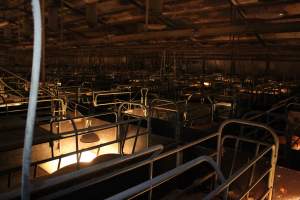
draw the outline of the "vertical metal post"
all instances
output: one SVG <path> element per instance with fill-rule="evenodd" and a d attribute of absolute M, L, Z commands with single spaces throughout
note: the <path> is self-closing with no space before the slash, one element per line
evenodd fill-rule
<path fill-rule="evenodd" d="M 152 163 L 155 161 L 152 161 L 151 163 L 150 161 L 149 170 L 149 180 L 152 180 L 153 178 L 153 167 L 154 163 Z M 148 194 L 148 199 L 151 200 L 152 198 L 152 185 L 151 187 Z"/>
<path fill-rule="evenodd" d="M 133 147 L 132 150 L 132 154 L 136 153 L 135 152 L 135 150 L 137 142 L 139 135 L 139 133 L 141 125 L 142 120 L 140 119 L 138 122 L 138 126 L 136 131 L 136 135 L 134 141 Z"/>
<path fill-rule="evenodd" d="M 79 152 L 79 143 L 78 132 L 76 124 L 73 119 L 70 119 L 75 133 L 75 137 L 76 143 L 75 142 L 76 148 L 76 153 L 77 169 L 79 169 L 80 156 L 78 152 Z"/>
<path fill-rule="evenodd" d="M 147 122 L 147 132 L 148 130 L 147 139 L 147 147 L 149 147 L 149 141 L 151 137 L 151 130 L 152 132 L 151 127 L 151 118 L 150 111 L 148 111 L 147 115 L 148 113 Z"/>
<path fill-rule="evenodd" d="M 268 187 L 269 191 L 268 200 L 272 200 L 273 191 L 273 187 L 275 174 L 277 158 L 277 153 L 275 147 L 275 145 L 272 145 L 272 149 L 271 162 L 271 170 L 269 176 L 268 183 Z"/>
<path fill-rule="evenodd" d="M 177 143 L 180 139 L 181 133 L 180 115 L 179 117 L 179 108 L 177 104 L 178 103 L 175 103 L 176 109 L 176 113 L 175 128 L 175 139 Z"/>
<path fill-rule="evenodd" d="M 80 101 L 80 96 L 81 88 L 79 86 L 77 89 L 77 102 L 79 105 Z M 94 94 L 93 93 L 93 95 L 94 95 Z"/>
<path fill-rule="evenodd" d="M 218 130 L 217 143 L 217 156 L 216 160 L 218 168 L 221 169 L 221 164 L 222 150 L 223 152 L 222 145 L 222 129 L 220 129 Z M 215 181 L 217 181 L 218 177 L 216 174 Z"/>
<path fill-rule="evenodd" d="M 230 177 L 232 174 L 233 173 L 236 162 L 237 157 L 238 153 L 238 149 L 240 141 L 239 139 L 236 139 L 234 150 L 234 153 L 232 162 L 230 170 L 228 177 Z"/>
<path fill-rule="evenodd" d="M 42 50 L 41 54 L 42 52 L 41 63 L 41 81 L 43 85 L 45 85 L 46 77 L 46 71 L 45 54 L 45 50 L 46 46 L 44 45 L 46 45 L 45 40 L 46 35 L 45 16 L 45 0 L 40 0 L 41 2 L 41 7 L 42 23 Z"/>
<path fill-rule="evenodd" d="M 33 56 L 33 60 L 31 78 L 30 95 L 26 123 L 24 144 L 23 153 L 22 167 L 21 188 L 21 196 L 22 200 L 30 200 L 30 173 L 31 155 L 33 139 L 33 134 L 35 123 L 36 110 L 37 102 L 40 73 L 41 55 L 41 45 L 42 41 L 41 36 L 41 11 L 40 4 L 39 0 L 32 0 L 32 8 L 34 23 L 34 41 Z"/>
<path fill-rule="evenodd" d="M 177 142 L 180 141 L 181 132 L 180 119 L 179 113 L 179 109 L 176 103 L 176 113 L 175 130 L 175 138 Z M 183 163 L 183 153 L 184 152 L 180 151 L 176 153 L 176 167 L 177 167 Z"/>
<path fill-rule="evenodd" d="M 248 187 L 251 187 L 254 177 L 256 168 L 256 163 L 255 163 L 252 168 L 251 171 L 250 179 L 248 185 Z M 260 144 L 257 144 L 256 147 L 255 156 L 256 158 L 259 152 L 260 146 Z M 247 198 L 248 200 L 249 198 L 249 193 L 248 191 Z"/>
<path fill-rule="evenodd" d="M 180 151 L 176 153 L 176 167 L 180 166 L 183 162 L 183 153 L 184 152 Z"/>
<path fill-rule="evenodd" d="M 121 126 L 118 124 L 116 128 L 116 139 L 118 142 L 118 153 L 121 154 L 121 150 L 122 142 L 120 138 L 122 137 L 120 137 L 121 133 Z M 121 116 L 121 112 L 118 112 L 116 119 L 116 122 L 122 121 L 120 120 Z"/>

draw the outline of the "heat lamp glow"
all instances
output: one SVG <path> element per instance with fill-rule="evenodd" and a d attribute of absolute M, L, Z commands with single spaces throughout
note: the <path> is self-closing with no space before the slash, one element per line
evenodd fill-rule
<path fill-rule="evenodd" d="M 127 114 L 132 114 L 133 113 L 133 109 L 129 109 L 123 112 Z"/>
<path fill-rule="evenodd" d="M 62 157 L 60 166 L 58 169 L 59 159 L 54 160 L 46 163 L 40 164 L 39 167 L 40 167 L 48 173 L 51 174 L 55 172 L 59 169 L 60 169 L 69 165 L 75 164 L 77 162 L 76 155 L 75 153 L 74 155 L 71 155 L 63 158 Z M 81 154 L 80 161 L 82 163 L 88 163 L 92 161 L 97 157 L 97 154 L 91 151 L 86 151 Z"/>
<path fill-rule="evenodd" d="M 212 85 L 211 84 L 210 82 L 204 82 L 204 86 L 208 87 Z"/>
<path fill-rule="evenodd" d="M 230 107 L 233 105 L 231 103 L 223 102 L 219 102 L 215 104 L 217 105 L 215 106 L 222 106 L 226 107 Z"/>
<path fill-rule="evenodd" d="M 281 93 L 286 94 L 288 93 L 288 89 L 286 88 L 282 88 L 280 91 Z"/>
<path fill-rule="evenodd" d="M 292 149 L 295 150 L 299 151 L 300 149 L 300 137 L 293 135 L 292 138 L 292 142 L 293 146 L 292 144 Z"/>

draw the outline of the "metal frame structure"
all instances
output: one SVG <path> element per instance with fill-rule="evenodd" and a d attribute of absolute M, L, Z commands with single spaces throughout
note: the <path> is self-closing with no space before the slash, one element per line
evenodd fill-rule
<path fill-rule="evenodd" d="M 100 97 L 107 96 L 113 96 L 124 95 L 128 95 L 128 100 L 130 101 L 131 100 L 132 92 L 130 91 L 101 91 L 97 92 L 92 92 L 93 100 L 93 105 L 94 107 L 105 106 L 118 105 L 127 100 L 121 101 L 123 100 L 117 100 L 116 102 L 106 103 L 98 103 Z"/>
<path fill-rule="evenodd" d="M 267 145 L 267 148 L 260 153 L 256 153 L 256 156 L 245 166 L 236 171 L 234 174 L 226 179 L 205 197 L 204 199 L 207 200 L 211 199 L 222 192 L 225 192 L 224 200 L 227 198 L 228 188 L 232 183 L 243 175 L 247 170 L 252 168 L 252 173 L 255 169 L 256 163 L 264 156 L 271 152 L 271 166 L 265 171 L 261 177 L 252 184 L 253 180 L 253 174 L 248 190 L 238 199 L 241 199 L 249 194 L 249 193 L 262 179 L 268 175 L 268 189 L 264 194 L 261 199 L 267 198 L 270 200 L 272 199 L 272 193 L 274 181 L 276 163 L 277 161 L 277 155 L 279 144 L 277 136 L 272 129 L 262 124 L 247 121 L 237 120 L 230 120 L 223 122 L 219 129 L 219 131 L 209 137 L 198 140 L 183 147 L 175 149 L 173 152 L 167 152 L 154 158 L 153 158 L 152 162 L 163 158 L 173 153 L 177 153 L 187 148 L 195 145 L 214 137 L 218 137 L 218 149 L 216 155 L 217 157 L 215 162 L 211 158 L 207 158 L 206 156 L 197 158 L 174 169 L 154 178 L 152 178 L 147 181 L 125 191 L 114 196 L 110 198 L 110 200 L 117 199 L 126 199 L 135 197 L 145 192 L 149 191 L 149 198 L 151 199 L 151 194 L 153 189 L 163 183 L 177 176 L 186 171 L 194 166 L 203 162 L 209 162 L 211 166 L 213 166 L 222 181 L 222 176 L 220 176 L 221 159 L 222 151 L 222 145 L 225 140 L 229 138 L 229 135 L 222 138 L 222 134 L 224 127 L 231 124 L 235 124 L 251 126 L 264 129 L 274 138 L 273 144 L 268 144 L 260 143 L 256 144 L 257 141 L 234 137 L 238 141 L 244 140 L 245 141 L 255 143 L 258 147 L 261 145 Z"/>
<path fill-rule="evenodd" d="M 162 183 L 203 162 L 209 162 L 215 169 L 222 183 L 216 187 L 205 199 L 210 199 L 214 196 L 220 193 L 227 194 L 228 186 L 244 174 L 248 170 L 252 168 L 252 173 L 255 169 L 256 163 L 270 152 L 272 151 L 270 161 L 271 165 L 258 180 L 254 180 L 251 177 L 251 182 L 247 191 L 242 196 L 248 195 L 251 190 L 265 177 L 269 176 L 268 189 L 264 195 L 266 197 L 271 200 L 273 183 L 274 181 L 275 167 L 277 159 L 277 154 L 279 142 L 277 137 L 273 130 L 266 126 L 265 125 L 252 122 L 239 120 L 230 120 L 223 122 L 219 129 L 219 131 L 206 137 L 197 140 L 182 146 L 159 155 L 157 154 L 149 159 L 145 160 L 123 169 L 122 170 L 105 177 L 105 180 L 109 178 L 114 177 L 142 166 L 150 165 L 150 177 L 149 181 L 123 192 L 122 195 L 129 196 L 133 195 L 132 191 L 140 193 L 148 191 L 150 200 L 152 196 L 152 189 Z M 224 141 L 228 139 L 235 139 L 237 143 L 244 141 L 254 143 L 256 144 L 258 149 L 262 146 L 267 146 L 261 151 L 257 151 L 254 158 L 245 166 L 233 173 L 228 178 L 224 178 L 220 170 L 221 168 L 221 160 Z M 268 144 L 249 139 L 226 135 L 222 138 L 223 131 L 225 127 L 234 124 L 250 126 L 265 129 L 274 139 L 274 144 Z M 217 139 L 217 147 L 216 151 L 204 157 L 199 157 L 187 163 L 182 164 L 182 157 L 180 154 L 187 149 L 203 143 L 214 138 Z M 170 156 L 171 155 L 178 155 L 176 158 L 177 167 L 170 171 L 156 177 L 153 177 L 153 166 L 155 162 Z M 49 179 L 51 184 L 42 184 L 42 186 L 34 186 L 32 192 L 36 191 L 42 187 L 46 187 L 60 183 L 82 175 L 82 173 L 86 173 L 90 172 L 90 169 L 102 169 L 101 165 L 99 164 L 92 167 L 82 169 L 78 171 L 63 175 L 63 177 L 54 177 Z M 75 130 L 75 136 L 88 133 L 84 131 L 94 131 L 100 129 L 108 128 L 123 124 L 128 122 L 117 122 L 116 124 L 112 124 L 99 127 L 96 127 L 92 130 Z M 50 196 L 58 197 L 85 186 L 83 182 L 72 189 L 68 188 L 64 189 L 58 193 L 52 194 Z M 111 166 L 115 163 L 121 162 L 125 158 L 116 159 L 103 164 L 106 167 Z M 17 195 L 12 193 L 1 194 L 2 197 L 9 197 Z M 63 133 L 63 135 L 74 134 L 74 131 Z M 93 181 L 99 182 L 104 179 L 100 177 Z M 217 174 L 213 173 L 208 176 L 208 178 L 212 178 Z M 104 144 L 93 147 L 95 148 L 101 147 L 109 144 Z M 127 120 L 131 122 L 141 119 Z M 75 151 L 79 153 L 87 149 Z M 74 119 L 65 119 L 70 120 L 74 123 Z M 40 163 L 33 163 L 35 166 Z M 211 160 L 215 156 L 215 161 Z M 235 151 L 238 149 L 237 145 L 236 146 Z M 139 154 L 134 154 L 131 156 L 139 155 Z M 117 140 L 115 142 L 121 141 Z"/>
<path fill-rule="evenodd" d="M 31 163 L 31 167 L 33 167 L 34 172 L 33 176 L 35 179 L 38 165 L 51 161 L 59 159 L 58 170 L 62 159 L 72 155 L 76 155 L 76 165 L 79 169 L 80 158 L 81 154 L 87 151 L 93 150 L 97 150 L 97 155 L 99 155 L 100 148 L 114 144 L 118 144 L 118 150 L 120 155 L 125 156 L 124 151 L 124 145 L 127 140 L 134 139 L 134 143 L 131 154 L 136 153 L 135 149 L 138 137 L 146 135 L 149 135 L 149 130 L 148 126 L 146 131 L 141 133 L 140 127 L 137 127 L 136 134 L 131 136 L 120 137 L 120 126 L 125 124 L 128 128 L 129 123 L 136 123 L 141 127 L 141 121 L 146 120 L 148 118 L 141 117 L 133 119 L 118 121 L 118 117 L 117 113 L 114 112 L 110 113 L 105 113 L 87 116 L 82 116 L 71 118 L 61 119 L 55 119 L 50 122 L 50 132 L 54 133 L 53 132 L 53 127 L 57 127 L 58 132 L 53 135 L 53 137 L 49 138 L 49 144 L 51 152 L 51 158 L 41 160 Z M 107 130 L 105 129 L 116 128 L 116 139 L 112 141 L 82 149 L 79 149 L 79 136 L 87 135 L 96 131 Z M 111 115 L 115 116 L 116 122 L 110 124 L 78 129 L 75 121 L 81 119 L 102 117 L 106 115 Z M 66 139 L 67 138 L 75 138 L 75 143 L 76 151 L 67 153 L 56 156 L 54 154 L 54 149 L 53 143 L 62 139 Z M 11 185 L 11 177 L 12 173 L 20 170 L 22 166 L 18 166 L 13 168 L 1 171 L 2 176 L 7 175 L 8 179 L 7 186 L 10 187 Z M 59 132 L 59 128 L 59 124 L 66 121 L 70 121 L 73 128 L 71 131 Z"/>
<path fill-rule="evenodd" d="M 181 122 L 181 114 L 179 108 L 179 104 L 183 104 L 185 106 L 186 101 L 180 101 L 176 102 L 168 100 L 162 99 L 153 99 L 150 104 L 149 109 L 150 111 L 150 115 L 152 118 L 156 118 L 161 119 L 160 117 L 155 115 L 157 111 L 162 111 L 168 113 L 175 113 L 175 120 L 169 120 L 169 116 L 167 120 L 168 121 L 172 123 L 172 124 L 175 128 L 175 139 L 178 140 L 179 140 L 180 136 Z M 166 108 L 166 106 L 170 106 L 170 105 L 175 107 L 175 109 L 170 108 Z M 182 117 L 183 119 L 183 114 Z"/>
<path fill-rule="evenodd" d="M 6 75 L 6 79 L 8 77 L 12 77 L 14 83 L 18 85 L 23 85 L 25 89 L 25 85 L 27 87 L 29 87 L 27 92 L 29 92 L 30 88 L 30 82 L 27 80 L 12 72 L 8 70 L 3 68 L 4 67 L 0 67 L 0 71 Z M 5 85 L 9 90 L 9 91 L 13 92 L 21 97 L 23 97 L 25 96 L 21 93 L 26 91 L 22 90 L 19 90 L 11 87 L 2 80 L 1 79 L 1 83 L 4 83 Z M 48 96 L 55 96 L 55 94 L 51 92 L 48 88 L 39 86 L 39 95 L 42 94 Z"/>
<path fill-rule="evenodd" d="M 189 118 L 189 110 L 190 110 L 189 106 L 189 102 L 193 96 L 198 95 L 203 96 L 200 105 L 204 105 L 210 107 L 209 115 L 208 116 L 210 120 L 210 122 L 213 122 L 214 118 L 214 104 L 212 100 L 209 96 L 204 96 L 200 93 L 196 93 L 189 95 L 186 101 L 184 117 L 185 124 L 193 124 L 194 121 L 200 119 L 197 115 L 194 117 Z M 207 99 L 209 103 L 210 104 L 205 104 L 205 99 Z M 202 115 L 201 118 L 203 118 Z M 199 109 L 198 107 L 197 109 Z"/>
<path fill-rule="evenodd" d="M 237 100 L 235 96 L 220 95 L 216 95 L 213 100 L 214 102 L 213 109 L 215 118 L 219 115 L 221 119 L 229 119 L 235 116 L 236 116 L 237 110 Z M 216 108 L 219 106 L 225 106 L 227 109 L 219 114 L 217 114 L 216 113 L 218 109 Z"/>
<path fill-rule="evenodd" d="M 243 119 L 246 119 L 251 121 L 260 122 L 265 124 L 271 127 L 275 130 L 276 134 L 284 137 L 286 141 L 284 145 L 283 152 L 280 156 L 284 158 L 287 162 L 288 160 L 288 154 L 292 146 L 292 142 L 291 137 L 293 132 L 290 129 L 288 123 L 288 118 L 287 116 L 289 107 L 293 105 L 300 105 L 299 102 L 299 98 L 298 96 L 294 96 L 292 97 L 291 97 L 281 101 L 274 105 L 268 110 L 264 112 L 257 111 L 253 111 L 246 113 L 243 117 Z M 279 123 L 278 122 L 284 123 L 285 127 L 285 130 L 279 129 L 275 126 Z M 257 132 L 253 131 L 255 132 L 248 133 L 250 134 L 254 134 Z"/>
<path fill-rule="evenodd" d="M 45 99 L 41 98 L 37 100 L 38 105 L 40 103 L 47 103 L 47 102 L 51 103 L 51 105 L 44 107 L 37 107 L 38 111 L 40 109 L 51 109 L 52 118 L 53 117 L 54 117 L 58 114 L 59 116 L 66 115 L 67 109 L 67 102 L 60 98 L 56 98 L 46 97 L 44 98 Z M 27 111 L 27 108 L 22 108 L 18 109 L 18 107 L 28 105 L 29 101 L 29 99 L 23 99 L 23 101 L 13 102 L 15 103 L 9 103 L 5 101 L 5 97 L 4 99 L 0 94 L 0 97 L 3 101 L 5 103 L 0 104 L 0 108 L 5 108 L 5 111 L 0 111 L 0 114 L 7 114 L 12 113 L 23 112 Z M 59 105 L 59 106 L 58 110 L 54 105 L 56 101 Z M 15 109 L 9 110 L 9 108 L 17 108 Z"/>
<path fill-rule="evenodd" d="M 139 185 L 122 192 L 116 195 L 106 199 L 107 200 L 111 200 L 128 199 L 133 199 L 133 198 L 138 196 L 143 193 L 153 189 L 173 178 L 192 168 L 205 162 L 212 166 L 214 169 L 220 182 L 223 183 L 225 182 L 225 179 L 222 173 L 218 167 L 216 163 L 211 157 L 207 156 L 201 156 L 178 167 L 165 173 Z"/>
<path fill-rule="evenodd" d="M 146 155 L 151 155 L 149 159 L 155 157 L 161 153 L 163 149 L 163 145 L 155 145 L 157 146 L 149 147 L 149 148 L 137 153 L 131 155 L 127 155 L 123 157 L 115 159 L 105 162 L 96 164 L 90 167 L 82 169 L 60 176 L 52 177 L 48 179 L 46 180 L 48 181 L 38 181 L 33 183 L 31 192 L 33 193 L 47 188 L 54 187 L 59 184 L 65 182 L 73 180 L 75 178 L 83 177 L 84 176 L 91 173 L 106 169 L 117 164 L 121 164 L 137 158 L 142 157 Z M 20 193 L 20 189 L 18 188 L 8 192 L 0 194 L 0 199 L 13 199 L 19 197 Z M 50 196 L 55 196 L 57 197 L 68 193 L 75 189 L 76 188 L 68 188 L 68 190 L 62 192 L 58 194 L 58 193 L 54 194 L 50 194 Z M 118 175 L 116 174 L 112 174 L 108 177 L 105 177 L 101 179 L 103 180 L 96 180 L 98 181 L 96 182 L 105 180 L 109 178 L 110 177 Z M 81 186 L 83 185 L 78 185 L 76 189 L 83 187 Z M 122 172 L 118 172 L 119 174 Z"/>

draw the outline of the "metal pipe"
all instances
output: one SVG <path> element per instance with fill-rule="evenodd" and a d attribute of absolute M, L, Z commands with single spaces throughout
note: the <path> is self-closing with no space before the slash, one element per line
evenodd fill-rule
<path fill-rule="evenodd" d="M 227 120 L 222 123 L 218 131 L 220 134 L 221 135 L 223 131 L 223 130 L 227 125 L 235 123 L 235 124 L 246 125 L 260 128 L 264 129 L 269 132 L 272 136 L 274 141 L 275 147 L 275 158 L 277 163 L 277 155 L 279 147 L 279 140 L 277 135 L 273 129 L 263 124 L 255 122 L 242 120 L 234 119 L 230 119 L 232 120 Z M 221 161 L 221 157 L 220 157 L 222 154 L 221 149 L 222 148 L 218 149 L 218 163 L 222 162 Z M 219 147 L 221 147 L 221 141 L 220 139 L 218 146 Z"/>
<path fill-rule="evenodd" d="M 78 129 L 78 135 L 81 135 L 85 133 L 83 132 L 90 131 L 98 131 L 111 128 L 118 127 L 116 126 L 130 123 L 137 122 L 140 120 L 147 119 L 145 118 L 139 118 L 137 119 L 132 119 L 124 121 L 122 121 L 114 123 L 102 125 L 86 128 Z M 74 131 L 70 130 L 72 131 L 68 131 L 61 133 L 60 132 L 60 136 L 66 136 L 66 137 L 71 134 L 74 134 Z M 75 120 L 75 118 L 71 118 L 73 119 L 66 119 L 58 121 L 52 121 L 50 124 L 50 126 L 53 126 L 53 123 L 55 123 L 59 122 Z"/>
<path fill-rule="evenodd" d="M 5 102 L 6 112 L 7 114 L 8 112 L 8 104 L 5 99 L 1 94 L 0 97 L 2 100 L 4 104 Z M 3 105 L 2 103 L 0 106 Z"/>
<path fill-rule="evenodd" d="M 235 136 L 231 135 L 227 135 L 223 137 L 222 138 L 222 147 L 226 139 L 239 139 L 241 141 L 251 143 L 265 146 L 269 146 L 269 144 L 267 143 L 262 142 L 246 138 L 242 137 Z"/>
<path fill-rule="evenodd" d="M 178 148 L 164 153 L 160 155 L 152 156 L 154 157 L 150 160 L 147 160 L 143 161 L 138 164 L 137 164 L 132 167 L 125 169 L 125 171 L 129 171 L 135 169 L 139 167 L 144 166 L 151 163 L 167 157 L 180 151 L 182 151 L 191 147 L 195 145 L 199 144 L 203 142 L 211 139 L 215 137 L 219 136 L 219 132 L 212 134 L 203 138 L 199 139 L 195 141 L 185 145 Z M 72 176 L 68 176 L 68 174 L 61 176 L 62 180 L 59 179 L 60 177 L 54 177 L 54 179 L 57 178 L 56 183 L 57 184 L 61 183 L 64 179 L 70 180 L 76 176 L 77 178 L 77 173 L 81 172 L 84 174 L 88 174 L 94 171 L 89 171 L 90 168 L 94 168 L 93 167 L 92 165 L 91 167 L 87 169 L 87 168 L 80 170 L 76 172 L 72 173 Z M 47 187 L 48 187 L 56 185 L 53 183 L 53 185 L 48 185 L 45 183 L 46 185 L 43 189 Z M 213 157 L 217 154 L 215 153 L 214 153 L 209 156 Z M 48 179 L 47 182 L 47 183 L 51 182 L 52 179 Z M 36 184 L 37 187 L 40 187 L 40 184 Z M 121 172 L 119 172 L 115 175 L 123 173 Z M 69 154 L 65 154 L 64 156 L 71 155 Z M 105 143 L 105 145 L 111 144 L 109 143 Z M 83 149 L 86 150 L 90 150 L 88 147 L 87 149 Z M 35 188 L 35 184 L 33 188 L 34 190 Z M 103 145 L 99 145 L 97 147 L 101 146 Z M 149 149 L 153 148 L 155 147 L 151 147 Z M 12 195 L 16 195 L 14 194 L 9 194 Z M 0 194 L 0 198 L 1 200 L 1 196 Z M 80 153 L 82 151 L 81 149 Z M 3 196 L 6 197 L 6 195 Z M 97 182 L 99 181 L 98 179 Z"/>
<path fill-rule="evenodd" d="M 229 187 L 231 183 L 232 183 L 236 180 L 243 174 L 251 167 L 270 151 L 276 150 L 275 149 L 275 148 L 273 149 L 274 144 L 272 146 L 266 149 L 257 157 L 251 160 L 248 165 L 243 168 L 242 168 L 235 173 L 234 172 L 233 176 L 229 177 L 223 184 L 219 186 L 214 190 L 207 195 L 203 200 L 208 200 L 212 199 L 217 195 L 223 191 L 228 187 Z"/>
<path fill-rule="evenodd" d="M 28 85 L 29 81 L 23 78 L 12 72 L 7 70 L 2 67 L 0 67 L 0 70 L 10 75 L 11 75 L 19 80 L 23 81 L 23 83 L 24 81 L 26 85 L 27 83 Z M 52 96 L 54 96 L 54 94 L 50 93 L 52 92 L 42 87 L 41 87 L 38 89 L 47 93 Z"/>
<path fill-rule="evenodd" d="M 257 119 L 262 116 L 267 115 L 272 112 L 279 109 L 284 107 L 284 106 L 288 105 L 287 106 L 290 104 L 287 105 L 287 103 L 292 100 L 296 100 L 297 98 L 298 97 L 295 96 L 291 97 L 282 101 L 281 101 L 273 106 L 272 107 L 272 108 L 264 112 L 260 113 L 258 112 L 260 111 L 251 111 L 245 114 L 242 118 L 246 119 L 251 121 Z M 257 114 L 253 116 L 248 118 L 249 114 L 250 115 L 253 114 Z"/>
<path fill-rule="evenodd" d="M 107 105 L 113 105 L 118 103 L 122 103 L 123 101 L 111 103 L 108 103 L 98 104 L 98 97 L 104 96 L 119 95 L 130 95 L 132 94 L 131 90 L 130 92 L 112 92 L 106 91 L 102 91 L 100 92 L 93 92 L 93 104 L 95 107 Z"/>
<path fill-rule="evenodd" d="M 97 145 L 90 147 L 82 149 L 79 149 L 78 152 L 75 151 L 63 154 L 58 156 L 54 156 L 54 155 L 50 158 L 45 159 L 34 162 L 31 163 L 31 166 L 42 164 L 47 162 L 52 161 L 57 159 L 60 160 L 66 157 L 76 154 L 76 153 L 80 154 L 84 152 L 89 151 L 103 147 L 108 146 L 112 144 L 118 143 L 122 141 L 123 140 L 115 140 L 108 142 Z M 0 171 L 1 174 L 6 174 L 12 172 L 18 171 L 22 166 L 17 166 L 19 167 L 16 167 L 5 170 Z M 132 139 L 136 137 L 136 135 L 135 135 L 125 138 L 125 140 L 127 140 Z M 139 136 L 149 135 L 147 133 L 140 133 Z M 58 168 L 59 170 L 59 167 Z"/>
<path fill-rule="evenodd" d="M 76 177 L 78 178 L 110 167 L 116 165 L 141 157 L 145 155 L 152 154 L 156 156 L 162 152 L 163 150 L 163 146 L 161 145 L 158 145 L 151 147 L 140 152 L 132 155 L 114 159 L 106 162 L 96 164 L 87 168 L 82 169 L 69 173 L 47 179 L 47 181 L 43 181 L 43 180 L 35 182 L 32 185 L 32 192 L 40 191 L 68 181 L 73 180 L 75 176 Z M 0 199 L 12 199 L 17 198 L 20 194 L 20 189 L 18 188 L 6 193 L 0 194 Z"/>
<path fill-rule="evenodd" d="M 170 112 L 174 112 L 176 114 L 176 118 L 174 122 L 175 134 L 175 140 L 178 141 L 179 141 L 181 133 L 181 127 L 180 116 L 180 112 L 178 104 L 181 103 L 186 104 L 186 101 L 182 101 L 174 102 L 169 100 L 161 99 L 153 99 L 150 105 L 150 114 L 152 115 L 154 110 L 161 110 Z M 168 106 L 166 105 L 171 105 L 175 106 L 175 109 L 164 108 L 160 106 Z M 154 102 L 165 102 L 165 104 L 161 104 L 159 105 L 153 106 Z"/>
<path fill-rule="evenodd" d="M 45 16 L 45 9 L 46 5 L 45 4 L 45 0 L 40 0 L 41 6 L 41 11 L 42 33 L 42 38 L 41 61 L 41 82 L 43 86 L 45 86 L 46 76 L 46 60 L 45 56 L 46 42 L 46 35 Z"/>
<path fill-rule="evenodd" d="M 222 138 L 222 146 L 224 146 L 225 140 L 229 139 L 233 139 L 237 141 L 239 141 L 251 143 L 256 144 L 256 151 L 255 156 L 256 158 L 259 152 L 259 148 L 261 145 L 265 146 L 269 146 L 269 144 L 256 141 L 257 140 L 252 140 L 247 138 L 243 138 L 235 136 L 229 135 L 227 135 Z M 252 184 L 253 179 L 255 171 L 256 165 L 257 164 L 254 164 L 251 170 L 250 180 L 249 181 L 248 186 L 249 188 Z M 232 174 L 232 168 L 233 164 L 232 163 L 231 169 L 229 174 L 229 178 Z M 229 188 L 228 187 L 226 191 L 228 192 Z M 250 188 L 249 192 L 251 190 Z M 247 195 L 247 194 L 248 193 L 244 194 Z M 233 163 L 235 162 L 234 160 Z"/>
<path fill-rule="evenodd" d="M 205 141 L 213 138 L 217 136 L 218 136 L 219 133 L 215 133 L 215 134 L 210 135 L 206 137 L 193 142 L 185 145 L 181 147 L 171 151 L 165 153 L 159 156 L 153 156 L 152 160 L 144 161 L 143 161 L 136 165 L 130 168 L 124 170 L 126 170 L 126 171 L 134 169 L 140 166 L 143 166 L 155 161 L 166 157 L 175 153 L 179 151 L 181 151 L 188 148 Z M 214 154 L 209 155 L 211 156 L 215 156 L 215 152 Z M 68 177 L 71 178 L 73 177 Z M 88 173 L 87 171 L 86 173 Z M 120 173 L 122 173 L 121 171 Z M 119 174 L 118 172 L 117 174 Z M 98 179 L 97 181 L 99 181 Z"/>
<path fill-rule="evenodd" d="M 148 114 L 147 109 L 148 108 L 144 105 L 139 103 L 123 102 L 123 104 L 122 102 L 118 108 L 118 118 L 120 119 L 122 112 L 122 108 L 126 105 L 132 106 L 132 105 L 140 107 L 144 112 L 144 114 L 145 116 L 143 117 L 147 117 L 147 112 Z"/>
<path fill-rule="evenodd" d="M 33 132 L 35 124 L 35 119 L 37 102 L 39 82 L 40 71 L 41 57 L 42 39 L 41 34 L 42 30 L 41 29 L 42 25 L 41 20 L 41 11 L 40 4 L 39 0 L 32 0 L 32 8 L 34 24 L 34 40 L 33 59 L 31 79 L 30 95 L 27 115 L 25 133 L 23 156 L 22 164 L 23 164 L 22 170 L 21 187 L 21 198 L 24 200 L 30 200 L 30 172 L 31 154 L 33 138 Z"/>
<path fill-rule="evenodd" d="M 76 166 L 78 170 L 79 168 L 79 163 L 80 159 L 79 155 L 82 155 L 80 154 L 79 153 L 79 140 L 77 127 L 75 122 L 72 118 L 71 120 L 71 124 L 72 122 L 73 129 L 75 133 L 75 139 L 76 155 Z"/>
<path fill-rule="evenodd" d="M 271 168 L 270 168 L 262 174 L 255 182 L 254 184 L 249 185 L 249 187 L 245 193 L 244 191 L 244 195 L 243 193 L 239 198 L 236 199 L 244 199 L 256 185 L 260 183 L 263 179 L 264 177 L 265 179 L 265 176 L 269 174 L 271 170 Z M 269 190 L 266 192 L 269 193 Z M 250 199 L 249 197 L 248 199 Z"/>
<path fill-rule="evenodd" d="M 135 196 L 145 192 L 152 189 L 173 178 L 194 167 L 204 162 L 206 162 L 212 166 L 218 175 L 219 179 L 221 183 L 225 182 L 225 179 L 222 173 L 218 167 L 216 163 L 211 157 L 205 156 L 201 156 L 178 167 L 163 174 L 156 177 L 151 180 L 149 180 L 134 187 L 124 191 L 118 194 L 106 199 L 107 200 L 113 200 L 126 199 L 135 195 Z"/>

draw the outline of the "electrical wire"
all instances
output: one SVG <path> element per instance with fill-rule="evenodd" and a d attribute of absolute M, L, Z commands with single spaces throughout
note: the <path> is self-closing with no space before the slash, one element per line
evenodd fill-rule
<path fill-rule="evenodd" d="M 39 0 L 32 0 L 31 5 L 32 3 L 32 7 L 34 26 L 34 39 L 33 58 L 31 80 L 29 102 L 27 114 L 25 133 L 24 145 L 23 152 L 22 169 L 21 192 L 21 196 L 22 200 L 30 200 L 30 176 L 31 154 L 33 138 L 33 134 L 35 123 L 36 110 L 38 93 L 40 73 L 41 56 L 42 40 L 42 34 L 41 13 L 40 4 Z"/>

